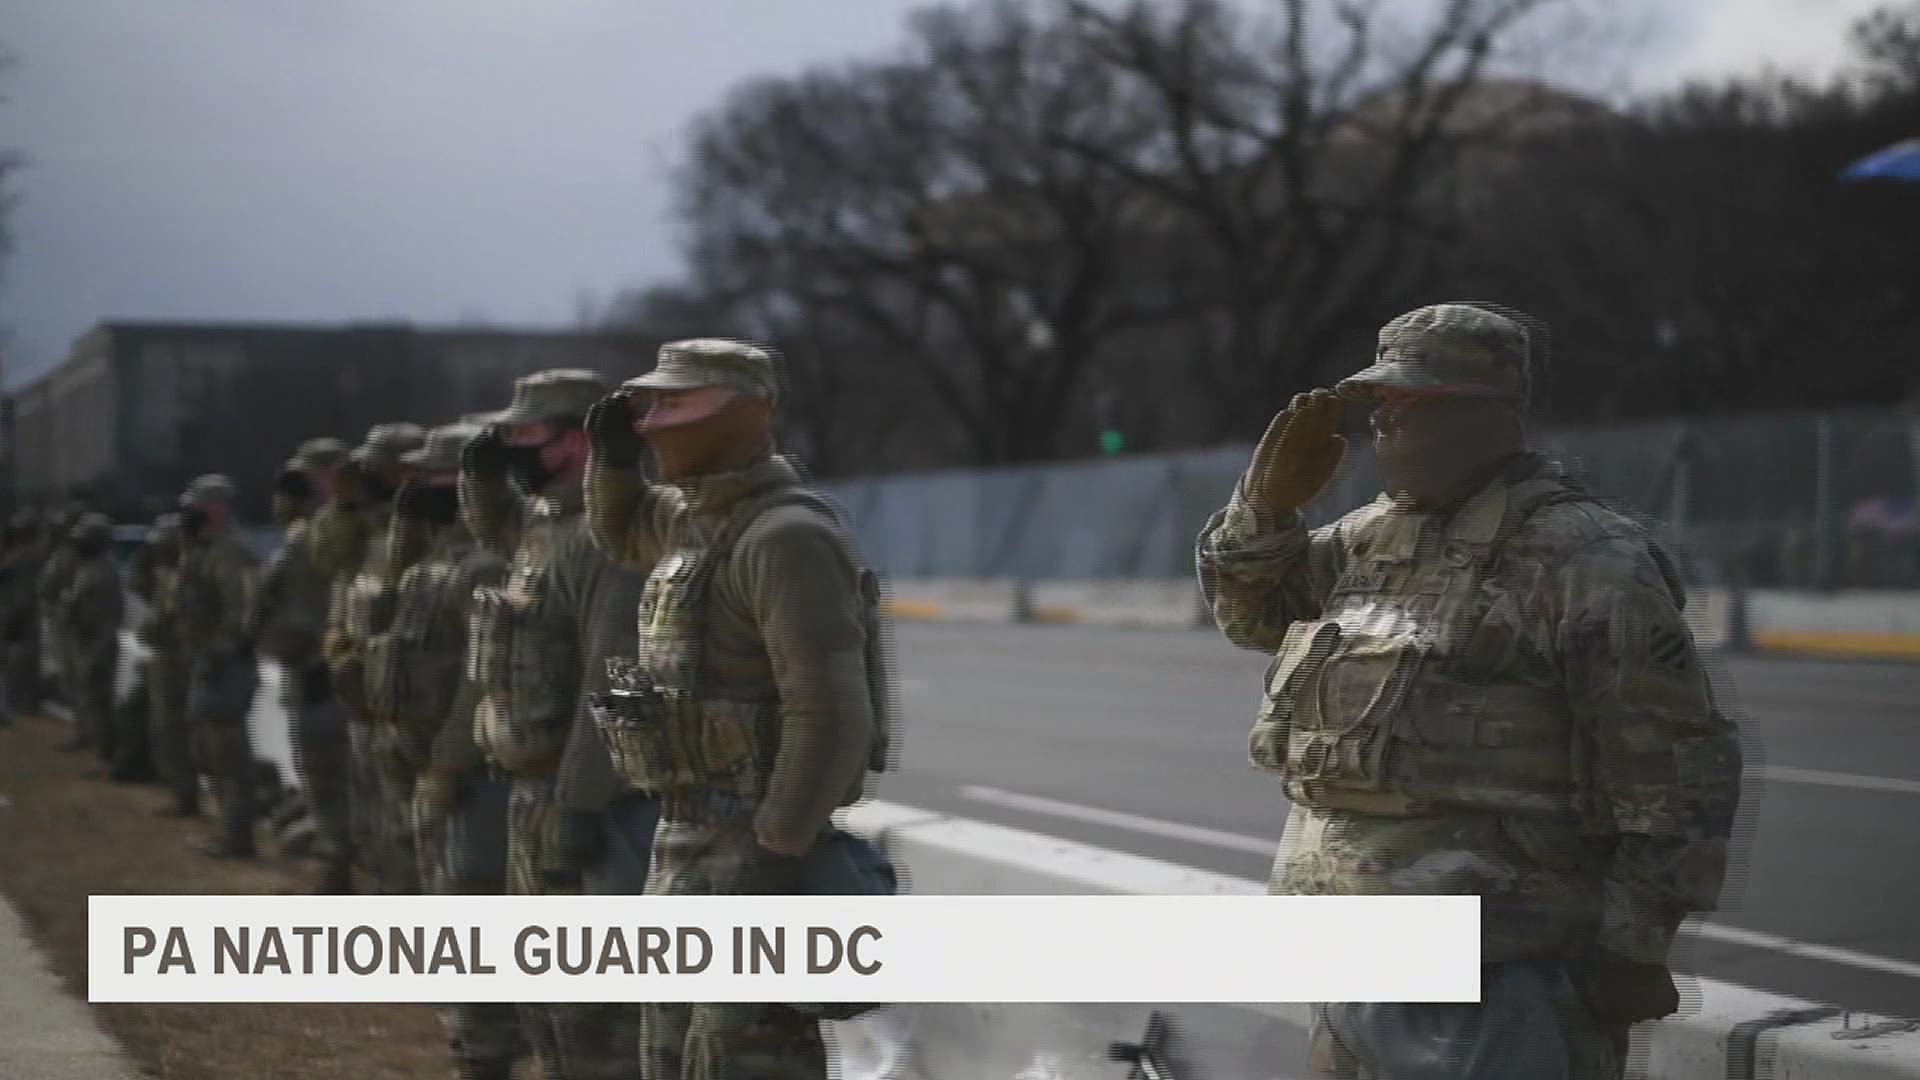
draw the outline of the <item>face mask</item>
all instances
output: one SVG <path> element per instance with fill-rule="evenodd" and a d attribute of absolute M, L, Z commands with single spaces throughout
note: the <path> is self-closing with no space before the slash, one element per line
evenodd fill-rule
<path fill-rule="evenodd" d="M 90 534 L 76 538 L 73 542 L 74 550 L 83 557 L 93 557 L 101 555 L 108 549 L 108 538 L 97 534 Z"/>
<path fill-rule="evenodd" d="M 296 503 L 303 503 L 311 499 L 313 494 L 309 479 L 304 473 L 296 470 L 291 470 L 280 473 L 274 488 L 275 495 L 284 497 Z"/>
<path fill-rule="evenodd" d="M 208 523 L 208 516 L 206 511 L 199 507 L 183 507 L 180 513 L 181 528 L 183 535 L 189 539 L 197 539 L 204 531 Z"/>
<path fill-rule="evenodd" d="M 653 453 L 660 479 L 669 482 L 725 471 L 745 465 L 767 447 L 770 437 L 766 407 L 759 399 L 740 394 L 703 420 L 650 430 L 643 436 Z"/>
<path fill-rule="evenodd" d="M 450 526 L 459 518 L 459 503 L 457 489 L 451 486 L 441 487 L 427 487 L 409 498 L 416 500 L 413 505 L 423 519 L 436 526 Z"/>
<path fill-rule="evenodd" d="M 396 492 L 396 487 L 386 476 L 370 472 L 363 478 L 362 489 L 367 499 L 376 504 L 390 503 Z"/>
<path fill-rule="evenodd" d="M 509 476 L 522 493 L 531 496 L 537 495 L 551 483 L 555 474 L 544 462 L 542 454 L 549 442 L 531 446 L 511 446 L 506 448 L 507 467 Z"/>

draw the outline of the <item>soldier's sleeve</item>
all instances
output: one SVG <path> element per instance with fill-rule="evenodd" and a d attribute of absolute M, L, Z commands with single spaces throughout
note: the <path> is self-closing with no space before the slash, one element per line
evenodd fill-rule
<path fill-rule="evenodd" d="M 371 528 L 363 512 L 357 508 L 344 506 L 333 500 L 327 500 L 314 516 L 309 529 L 314 558 L 322 573 L 329 578 L 350 574 L 358 569 L 363 559 Z"/>
<path fill-rule="evenodd" d="M 1197 540 L 1196 563 L 1201 587 L 1217 626 L 1230 641 L 1241 647 L 1271 652 L 1280 649 L 1289 623 L 1318 616 L 1344 561 L 1344 547 L 1340 540 L 1344 520 L 1309 532 L 1299 512 L 1274 513 L 1249 506 L 1238 483 L 1228 504 L 1209 519 Z"/>
<path fill-rule="evenodd" d="M 594 724 L 587 700 L 590 695 L 607 690 L 609 682 L 605 661 L 609 656 L 633 657 L 636 653 L 638 599 L 646 576 L 638 570 L 615 565 L 600 551 L 591 547 L 587 555 L 598 562 L 587 578 L 589 616 L 583 639 L 583 681 L 573 724 L 556 782 L 555 802 L 574 811 L 597 812 L 604 809 L 621 786 L 605 744 Z"/>
<path fill-rule="evenodd" d="M 1714 910 L 1724 878 L 1729 840 L 1740 795 L 1741 751 L 1736 728 L 1719 710 L 1688 627 L 1644 539 L 1615 535 L 1584 545 L 1553 579 L 1554 642 L 1577 727 L 1575 761 L 1579 763 L 1580 805 L 1587 831 L 1614 840 L 1602 904 L 1599 947 L 1635 961 L 1665 964 L 1674 935 L 1688 914 Z"/>
<path fill-rule="evenodd" d="M 247 615 L 251 608 L 258 577 L 257 560 L 236 540 L 231 543 L 213 568 L 215 575 L 214 584 L 218 594 L 219 610 L 216 638 L 222 651 L 236 652 L 247 644 Z"/>
<path fill-rule="evenodd" d="M 748 529 L 727 569 L 737 595 L 743 597 L 764 640 L 780 704 L 780 739 L 767 792 L 755 823 L 757 837 L 769 848 L 794 855 L 806 851 L 865 770 L 874 721 L 865 668 L 863 611 L 856 571 L 843 538 L 831 522 L 812 509 L 796 506 L 772 509 Z"/>
<path fill-rule="evenodd" d="M 594 455 L 590 456 L 584 491 L 587 519 L 592 542 L 616 564 L 630 568 L 650 568 L 663 554 L 666 530 L 672 518 L 671 496 L 660 486 L 649 484 L 639 468 L 615 468 L 603 464 Z"/>
<path fill-rule="evenodd" d="M 260 651 L 292 663 L 308 664 L 320 651 L 326 628 L 330 583 L 314 556 L 314 538 L 310 527 L 298 522 L 290 531 L 275 561 L 271 584 L 263 574 L 260 587 L 258 631 Z"/>

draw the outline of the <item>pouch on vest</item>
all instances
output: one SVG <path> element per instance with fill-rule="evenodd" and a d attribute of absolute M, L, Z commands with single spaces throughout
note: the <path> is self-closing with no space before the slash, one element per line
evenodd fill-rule
<path fill-rule="evenodd" d="M 609 657 L 606 661 L 610 689 L 588 696 L 588 710 L 607 747 L 614 771 L 636 789 L 649 792 L 663 791 L 674 783 L 677 771 L 669 733 L 668 706 L 664 697 L 635 660 L 627 657 Z"/>
<path fill-rule="evenodd" d="M 512 625 L 508 617 L 504 596 L 500 588 L 488 585 L 476 587 L 473 592 L 469 614 L 469 633 L 467 655 L 467 675 L 485 694 L 504 694 L 509 688 L 509 664 Z"/>

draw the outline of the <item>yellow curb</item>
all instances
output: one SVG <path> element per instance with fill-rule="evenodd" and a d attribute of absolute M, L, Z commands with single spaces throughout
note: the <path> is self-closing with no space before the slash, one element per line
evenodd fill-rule
<path fill-rule="evenodd" d="M 1074 624 L 1081 622 L 1081 615 L 1077 609 L 1055 606 L 1037 605 L 1032 608 L 1031 621 L 1040 624 Z"/>
<path fill-rule="evenodd" d="M 883 612 L 894 617 L 910 619 L 940 619 L 944 614 L 944 607 L 937 602 L 922 600 L 889 600 L 882 604 Z"/>
<path fill-rule="evenodd" d="M 1920 634 L 1889 632 L 1755 630 L 1750 635 L 1752 642 L 1759 649 L 1861 657 L 1920 660 Z"/>

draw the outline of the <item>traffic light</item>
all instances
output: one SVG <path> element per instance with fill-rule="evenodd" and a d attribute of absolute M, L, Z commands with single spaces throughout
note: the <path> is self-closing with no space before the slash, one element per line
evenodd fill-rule
<path fill-rule="evenodd" d="M 1121 453 L 1125 448 L 1125 440 L 1123 435 L 1120 431 L 1113 429 L 1105 429 L 1100 432 L 1099 443 L 1102 453 Z"/>

